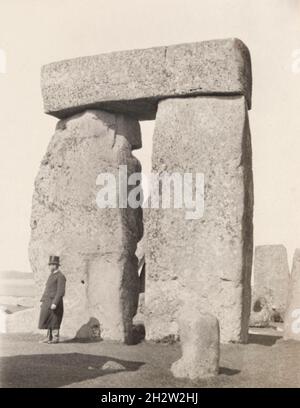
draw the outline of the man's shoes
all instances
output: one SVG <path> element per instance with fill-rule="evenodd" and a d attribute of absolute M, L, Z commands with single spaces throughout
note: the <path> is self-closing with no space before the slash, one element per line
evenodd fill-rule
<path fill-rule="evenodd" d="M 47 338 L 40 340 L 39 343 L 46 343 L 46 344 L 50 342 L 48 341 L 52 341 L 47 337 Z"/>
<path fill-rule="evenodd" d="M 47 343 L 50 344 L 58 344 L 59 342 L 59 340 L 57 339 L 51 339 L 53 340 L 48 340 Z"/>

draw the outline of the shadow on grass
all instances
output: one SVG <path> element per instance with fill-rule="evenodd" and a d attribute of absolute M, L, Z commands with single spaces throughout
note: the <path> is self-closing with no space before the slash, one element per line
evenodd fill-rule
<path fill-rule="evenodd" d="M 136 345 L 142 342 L 145 338 L 145 328 L 143 324 L 137 324 L 133 326 L 132 334 L 131 338 L 124 344 L 131 345 Z M 96 338 L 80 338 L 77 337 L 69 339 L 61 340 L 60 343 L 95 343 L 103 341 L 100 337 Z"/>
<path fill-rule="evenodd" d="M 31 388 L 48 387 L 53 388 L 63 386 L 82 381 L 96 378 L 107 374 L 116 373 L 122 371 L 137 371 L 144 363 L 116 359 L 109 357 L 77 353 L 68 353 L 66 354 L 42 354 L 24 355 L 4 357 L 0 358 L 1 374 L 1 387 L 5 388 L 10 387 Z M 101 368 L 108 360 L 122 365 L 126 370 L 118 369 L 102 370 Z"/>
<path fill-rule="evenodd" d="M 248 343 L 251 344 L 257 344 L 265 346 L 272 346 L 282 337 L 276 336 L 259 334 L 255 334 L 251 333 L 248 337 Z"/>
<path fill-rule="evenodd" d="M 60 344 L 79 344 L 84 343 L 82 344 L 98 343 L 104 341 L 101 339 L 96 339 L 74 338 L 70 338 L 68 339 L 60 340 Z"/>

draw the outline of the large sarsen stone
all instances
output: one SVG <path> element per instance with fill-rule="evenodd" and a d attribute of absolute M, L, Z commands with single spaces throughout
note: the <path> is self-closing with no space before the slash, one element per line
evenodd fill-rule
<path fill-rule="evenodd" d="M 134 172 L 140 172 L 140 164 L 131 151 L 141 145 L 139 124 L 133 119 L 96 110 L 85 112 L 59 122 L 55 133 L 48 147 L 35 182 L 31 220 L 30 261 L 40 293 L 49 272 L 47 264 L 50 254 L 60 255 L 61 259 L 61 267 L 67 279 L 67 286 L 65 300 L 65 312 L 62 329 L 64 334 L 75 336 L 82 326 L 93 318 L 98 320 L 100 324 L 101 337 L 123 341 L 130 341 L 132 318 L 136 312 L 139 291 L 138 264 L 135 254 L 136 246 L 142 235 L 142 209 L 117 208 L 103 208 L 99 208 L 95 202 L 100 187 L 95 184 L 99 173 L 110 173 L 116 176 L 117 197 L 119 192 L 118 175 L 119 165 L 127 165 L 128 176 Z"/>
<path fill-rule="evenodd" d="M 204 177 L 204 213 L 202 217 L 191 219 L 185 218 L 188 210 L 186 203 L 180 208 L 154 209 L 144 210 L 146 219 L 145 226 L 147 243 L 146 256 L 145 322 L 147 340 L 158 340 L 178 333 L 177 319 L 183 302 L 193 298 L 200 302 L 200 310 L 213 314 L 220 322 L 221 341 L 245 342 L 247 338 L 251 291 L 250 284 L 252 260 L 252 236 L 253 192 L 252 180 L 251 145 L 245 97 L 204 97 L 169 99 L 159 103 L 154 134 L 152 164 L 154 173 L 178 173 L 182 176 L 186 173 L 202 173 Z"/>
<path fill-rule="evenodd" d="M 60 118 L 68 116 L 85 109 L 103 109 L 108 111 L 129 114 L 140 120 L 154 119 L 159 101 L 168 97 L 216 94 L 229 95 L 237 94 L 245 96 L 249 109 L 251 105 L 251 89 L 252 83 L 250 54 L 244 43 L 237 39 L 232 38 L 192 43 L 116 52 L 92 56 L 82 57 L 47 64 L 42 69 L 42 76 L 41 83 L 45 112 Z"/>

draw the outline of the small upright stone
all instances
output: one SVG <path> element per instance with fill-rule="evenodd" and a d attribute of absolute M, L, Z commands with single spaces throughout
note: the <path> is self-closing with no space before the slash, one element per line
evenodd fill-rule
<path fill-rule="evenodd" d="M 290 277 L 288 297 L 288 304 L 286 313 L 285 317 L 284 334 L 284 339 L 287 340 L 289 339 L 300 340 L 300 249 L 296 249 L 294 254 L 293 261 L 292 272 Z"/>
<path fill-rule="evenodd" d="M 182 314 L 179 320 L 180 334 L 180 338 L 182 350 L 182 358 L 172 364 L 171 371 L 175 377 L 184 378 L 189 378 L 193 380 L 217 375 L 219 370 L 220 338 L 219 324 L 217 318 L 210 314 L 205 313 L 197 315 L 191 312 L 187 315 L 186 313 Z"/>
<path fill-rule="evenodd" d="M 270 315 L 270 321 L 273 316 L 278 316 L 282 322 L 285 313 L 288 289 L 289 273 L 289 269 L 286 248 L 282 245 L 264 245 L 255 247 L 254 264 L 254 296 L 252 296 L 252 300 L 251 321 L 257 321 L 259 318 L 259 314 L 262 309 L 257 306 L 262 298 L 267 302 L 263 305 L 273 312 Z M 262 313 L 260 317 L 264 317 Z"/>

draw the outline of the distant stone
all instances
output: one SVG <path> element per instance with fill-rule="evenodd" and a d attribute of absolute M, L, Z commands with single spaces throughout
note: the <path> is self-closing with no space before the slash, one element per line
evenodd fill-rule
<path fill-rule="evenodd" d="M 292 271 L 289 283 L 288 304 L 286 313 L 285 317 L 284 332 L 284 339 L 291 339 L 300 341 L 300 249 L 296 249 L 294 254 L 293 261 Z"/>
<path fill-rule="evenodd" d="M 155 119 L 158 101 L 171 97 L 210 95 L 245 95 L 249 109 L 251 105 L 251 88 L 252 84 L 250 54 L 243 42 L 234 38 L 193 43 L 116 52 L 92 56 L 82 57 L 51 63 L 43 67 L 41 82 L 45 112 L 59 118 L 67 117 L 86 109 L 103 109 L 111 112 L 126 113 L 140 120 Z"/>
<path fill-rule="evenodd" d="M 102 370 L 113 371 L 124 371 L 125 369 L 125 367 L 121 364 L 115 361 L 111 360 L 108 360 L 102 367 L 101 366 Z"/>
<path fill-rule="evenodd" d="M 288 290 L 289 274 L 289 268 L 286 248 L 282 245 L 264 245 L 255 247 L 254 264 L 254 281 L 252 307 L 252 314 L 251 321 L 256 320 L 258 324 L 259 316 L 254 309 L 255 305 L 258 305 L 259 299 L 264 299 L 265 301 L 264 309 L 266 310 L 266 308 L 270 310 L 270 322 L 276 315 L 279 320 L 283 321 L 286 308 Z M 266 317 L 266 313 L 261 313 L 260 315 L 263 321 Z"/>
<path fill-rule="evenodd" d="M 145 299 L 145 295 L 144 293 L 140 293 L 139 296 L 138 307 L 136 315 L 135 315 L 133 320 L 134 324 L 144 323 L 144 317 Z"/>
<path fill-rule="evenodd" d="M 253 298 L 250 318 L 249 325 L 251 327 L 269 327 L 272 317 L 272 312 L 269 307 L 267 301 L 264 297 L 260 297 L 254 296 Z"/>
<path fill-rule="evenodd" d="M 207 313 L 203 314 L 195 314 L 192 310 L 188 315 L 184 312 L 179 321 L 181 346 L 182 350 L 182 358 L 172 364 L 171 371 L 175 377 L 184 378 L 188 378 L 192 380 L 215 376 L 218 374 L 219 368 L 220 346 L 220 342 L 219 325 L 218 320 L 214 316 Z"/>

